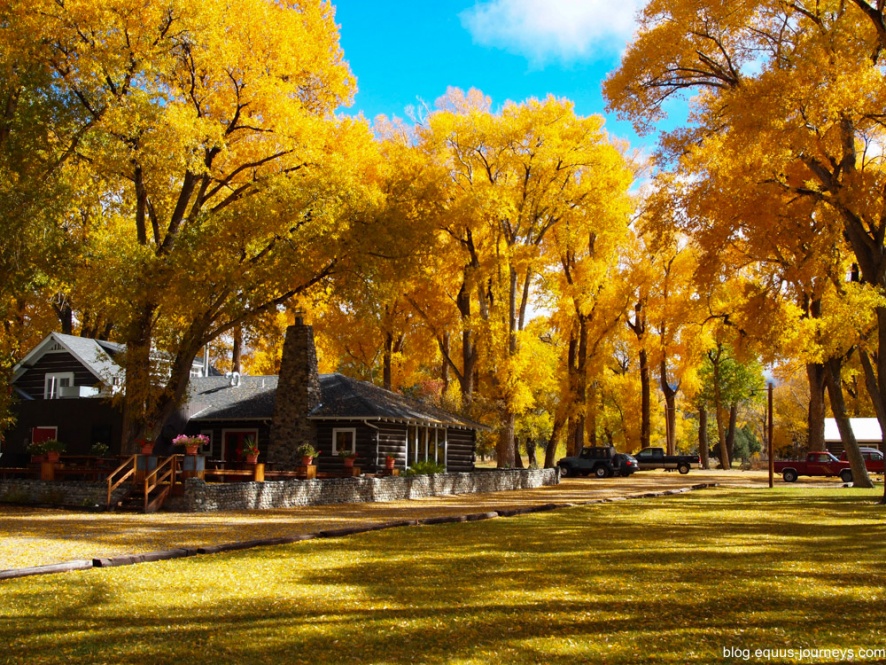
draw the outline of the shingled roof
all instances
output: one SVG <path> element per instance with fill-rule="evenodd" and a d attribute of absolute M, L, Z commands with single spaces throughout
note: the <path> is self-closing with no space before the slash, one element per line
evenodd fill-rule
<path fill-rule="evenodd" d="M 368 383 L 337 374 L 320 375 L 322 403 L 308 415 L 311 420 L 382 420 L 477 429 L 486 428 L 473 421 Z M 278 376 L 240 376 L 238 386 L 227 377 L 206 377 L 192 378 L 187 410 L 191 421 L 231 420 L 267 420 L 273 419 L 278 380 Z"/>
<path fill-rule="evenodd" d="M 116 343 L 54 332 L 49 335 L 29 353 L 24 358 L 15 368 L 12 380 L 14 382 L 45 354 L 53 350 L 65 350 L 73 356 L 101 382 L 107 385 L 112 385 L 115 379 L 122 380 L 124 375 L 124 370 L 112 359 L 126 347 Z"/>
<path fill-rule="evenodd" d="M 417 400 L 384 389 L 367 382 L 361 381 L 339 374 L 320 375 L 322 403 L 310 413 L 309 419 L 316 420 L 384 420 L 476 429 L 486 429 L 483 425 Z"/>
<path fill-rule="evenodd" d="M 191 378 L 187 412 L 191 420 L 205 421 L 214 420 L 260 420 L 273 418 L 278 376 L 249 376 L 242 376 L 235 382 L 229 377 L 201 377 Z"/>

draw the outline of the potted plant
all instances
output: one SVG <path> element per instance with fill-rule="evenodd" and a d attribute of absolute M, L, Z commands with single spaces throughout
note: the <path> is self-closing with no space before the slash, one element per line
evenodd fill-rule
<path fill-rule="evenodd" d="M 141 454 L 148 456 L 152 454 L 155 443 L 152 439 L 142 439 L 138 442 L 141 449 Z"/>
<path fill-rule="evenodd" d="M 181 434 L 173 439 L 172 443 L 176 446 L 184 446 L 186 455 L 196 455 L 200 447 L 209 444 L 209 438 L 203 434 L 191 435 Z"/>
<path fill-rule="evenodd" d="M 257 464 L 258 457 L 260 453 L 256 439 L 252 437 L 247 437 L 243 443 L 242 451 L 246 459 L 246 462 L 250 464 Z"/>
<path fill-rule="evenodd" d="M 66 451 L 66 445 L 62 442 L 56 439 L 50 439 L 41 443 L 46 456 L 46 461 L 51 462 L 58 462 L 61 454 Z"/>
<path fill-rule="evenodd" d="M 396 460 L 395 456 L 387 455 L 385 459 L 385 466 L 386 470 L 393 470 L 395 465 Z"/>
<path fill-rule="evenodd" d="M 309 466 L 312 464 L 313 458 L 319 456 L 320 452 L 315 449 L 311 444 L 305 443 L 298 447 L 296 451 L 298 455 L 300 455 L 302 459 L 302 466 Z"/>
<path fill-rule="evenodd" d="M 91 455 L 99 458 L 104 457 L 107 453 L 109 449 L 108 445 L 101 442 L 96 442 L 91 446 L 90 451 Z"/>
<path fill-rule="evenodd" d="M 345 468 L 350 468 L 354 467 L 355 461 L 357 457 L 356 451 L 352 450 L 338 450 L 337 456 L 343 458 Z"/>
<path fill-rule="evenodd" d="M 27 445 L 27 451 L 31 456 L 31 463 L 42 463 L 45 459 L 45 449 L 42 442 L 33 442 Z"/>

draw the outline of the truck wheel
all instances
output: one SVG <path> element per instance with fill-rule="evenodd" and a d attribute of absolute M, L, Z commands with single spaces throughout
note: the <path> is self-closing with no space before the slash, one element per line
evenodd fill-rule
<path fill-rule="evenodd" d="M 798 476 L 797 472 L 792 469 L 787 469 L 783 471 L 783 478 L 785 482 L 794 482 L 797 480 Z"/>
<path fill-rule="evenodd" d="M 687 464 L 683 463 L 678 466 L 679 473 L 684 475 L 689 473 L 691 467 Z"/>
<path fill-rule="evenodd" d="M 604 478 L 609 476 L 609 470 L 604 466 L 598 466 L 594 469 L 594 473 L 597 478 Z"/>
<path fill-rule="evenodd" d="M 841 471 L 840 476 L 841 480 L 845 483 L 852 483 L 853 479 L 852 471 L 848 469 Z"/>
<path fill-rule="evenodd" d="M 568 477 L 576 474 L 572 470 L 571 468 L 565 465 L 561 465 L 559 468 L 561 477 Z"/>

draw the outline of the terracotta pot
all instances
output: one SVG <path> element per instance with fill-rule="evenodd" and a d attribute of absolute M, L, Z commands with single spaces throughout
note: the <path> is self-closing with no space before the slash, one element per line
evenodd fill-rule
<path fill-rule="evenodd" d="M 188 455 L 196 455 L 198 451 L 199 446 L 197 445 L 189 445 L 185 446 L 185 454 Z"/>
<path fill-rule="evenodd" d="M 312 456 L 303 456 L 301 461 L 301 465 L 304 466 L 309 466 L 312 464 L 313 458 Z"/>
<path fill-rule="evenodd" d="M 246 463 L 251 464 L 257 464 L 258 456 L 259 458 L 259 453 L 256 453 L 252 454 L 246 454 Z"/>
<path fill-rule="evenodd" d="M 355 464 L 355 458 L 351 457 L 348 457 L 344 458 L 344 464 L 345 468 L 353 468 Z"/>
<path fill-rule="evenodd" d="M 151 455 L 153 452 L 154 444 L 153 443 L 149 444 L 143 444 L 141 447 L 141 454 L 147 456 Z"/>
<path fill-rule="evenodd" d="M 396 460 L 393 458 L 386 458 L 385 463 L 385 469 L 390 470 L 394 469 L 395 464 Z"/>
<path fill-rule="evenodd" d="M 57 451 L 47 451 L 45 455 L 46 455 L 46 461 L 52 463 L 57 463 L 60 458 L 60 453 Z"/>

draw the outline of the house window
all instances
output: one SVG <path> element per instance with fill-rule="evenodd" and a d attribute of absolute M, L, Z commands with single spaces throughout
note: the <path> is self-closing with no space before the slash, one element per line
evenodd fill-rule
<path fill-rule="evenodd" d="M 74 382 L 74 372 L 57 372 L 53 373 L 46 373 L 44 380 L 44 399 L 56 399 L 61 397 L 61 388 L 72 386 Z"/>
<path fill-rule="evenodd" d="M 202 452 L 211 458 L 215 458 L 219 456 L 219 451 L 216 450 L 215 441 L 213 435 L 213 430 L 209 429 L 199 431 L 200 434 L 207 437 L 209 443 L 204 446 L 204 450 Z"/>
<path fill-rule="evenodd" d="M 356 453 L 356 428 L 334 428 L 332 432 L 332 453 L 335 457 L 342 451 Z"/>

